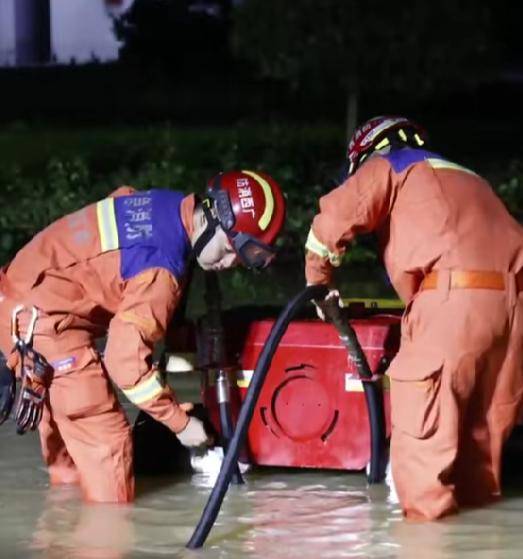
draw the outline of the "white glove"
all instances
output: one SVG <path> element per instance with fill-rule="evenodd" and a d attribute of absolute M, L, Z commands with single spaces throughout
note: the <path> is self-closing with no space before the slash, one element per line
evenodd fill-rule
<path fill-rule="evenodd" d="M 193 447 L 199 447 L 203 445 L 208 445 L 210 442 L 209 438 L 204 428 L 203 422 L 196 417 L 190 416 L 186 427 L 180 432 L 175 434 L 183 445 L 190 448 Z"/>
<path fill-rule="evenodd" d="M 386 471 L 386 475 L 385 482 L 389 489 L 389 495 L 387 501 L 392 504 L 398 504 L 399 500 L 396 489 L 393 477 L 392 476 L 391 464 L 390 459 L 387 464 Z"/>
<path fill-rule="evenodd" d="M 343 309 L 343 303 L 338 290 L 336 289 L 329 289 L 329 291 L 325 297 L 325 298 L 319 301 L 313 300 L 316 310 L 317 315 L 322 321 L 326 321 L 325 307 L 324 302 L 337 298 L 339 307 Z"/>

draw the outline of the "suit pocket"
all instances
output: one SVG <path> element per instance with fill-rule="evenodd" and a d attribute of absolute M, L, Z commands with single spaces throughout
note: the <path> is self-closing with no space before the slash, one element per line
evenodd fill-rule
<path fill-rule="evenodd" d="M 72 420 L 103 414 L 113 410 L 117 404 L 114 391 L 102 367 L 98 354 L 91 348 L 87 348 L 76 354 L 77 361 L 74 368 L 66 374 L 56 376 L 53 380 L 50 387 L 50 401 L 53 412 L 57 415 L 62 415 Z"/>
<path fill-rule="evenodd" d="M 443 365 L 441 358 L 423 360 L 412 356 L 403 357 L 398 354 L 399 359 L 394 361 L 388 373 L 391 379 L 391 416 L 393 429 L 397 429 L 417 439 L 426 439 L 435 433 L 439 425 L 441 381 Z"/>

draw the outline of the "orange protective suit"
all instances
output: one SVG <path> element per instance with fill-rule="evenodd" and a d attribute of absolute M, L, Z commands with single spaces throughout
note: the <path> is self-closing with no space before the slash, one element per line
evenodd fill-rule
<path fill-rule="evenodd" d="M 347 244 L 359 233 L 377 232 L 384 263 L 394 288 L 407 305 L 403 320 L 401 348 L 390 366 L 392 413 L 391 462 L 394 479 L 404 514 L 411 518 L 435 519 L 457 510 L 459 506 L 478 505 L 500 496 L 500 463 L 502 447 L 516 420 L 523 392 L 523 301 L 520 287 L 523 264 L 523 229 L 508 213 L 487 182 L 472 172 L 429 152 L 406 148 L 387 154 L 376 152 L 343 184 L 320 200 L 320 212 L 314 219 L 307 243 L 306 276 L 308 284 L 331 283 L 332 266 L 338 265 Z"/>
<path fill-rule="evenodd" d="M 115 192 L 113 196 L 65 217 L 47 227 L 20 251 L 0 275 L 0 349 L 8 356 L 12 348 L 9 329 L 12 311 L 15 305 L 35 306 L 39 311 L 33 342 L 34 347 L 53 367 L 44 414 L 39 429 L 43 455 L 53 484 L 80 482 L 86 499 L 95 502 L 130 502 L 134 495 L 131 429 L 118 401 L 111 380 L 115 383 L 132 402 L 175 432 L 181 431 L 189 421 L 186 413 L 178 406 L 174 393 L 165 385 L 152 363 L 153 344 L 162 338 L 180 298 L 182 277 L 165 258 L 169 248 L 160 250 L 153 242 L 157 224 L 150 224 L 150 193 L 139 193 L 125 187 Z M 178 193 L 160 194 L 168 191 L 156 191 L 168 201 L 176 195 L 175 215 L 166 214 L 163 225 L 169 231 L 176 219 L 183 250 L 188 250 L 195 201 L 193 195 L 185 197 Z M 94 347 L 95 338 L 107 333 L 107 343 L 103 360 Z M 117 225 L 115 216 L 116 198 L 127 221 Z"/>

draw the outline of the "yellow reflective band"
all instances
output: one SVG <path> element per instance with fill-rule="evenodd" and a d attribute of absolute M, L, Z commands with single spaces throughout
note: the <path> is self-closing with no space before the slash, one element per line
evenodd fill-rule
<path fill-rule="evenodd" d="M 429 158 L 426 160 L 432 168 L 437 169 L 445 169 L 461 171 L 475 176 L 479 176 L 475 172 L 462 166 L 446 160 L 433 158 Z"/>
<path fill-rule="evenodd" d="M 425 143 L 417 133 L 416 134 L 415 132 L 414 137 L 418 146 L 423 146 L 424 144 Z"/>
<path fill-rule="evenodd" d="M 263 232 L 269 226 L 274 210 L 274 199 L 273 195 L 272 190 L 268 182 L 262 177 L 256 173 L 251 171 L 243 170 L 242 172 L 250 176 L 259 183 L 263 190 L 265 198 L 265 208 L 263 213 L 258 222 L 259 227 Z"/>
<path fill-rule="evenodd" d="M 350 373 L 346 373 L 345 378 L 345 392 L 364 392 L 363 382 L 352 374 Z M 390 390 L 390 379 L 387 375 L 383 375 L 382 380 L 382 388 L 387 391 Z"/>
<path fill-rule="evenodd" d="M 407 136 L 403 129 L 400 129 L 398 132 L 399 137 L 405 142 L 407 141 Z"/>
<path fill-rule="evenodd" d="M 320 242 L 316 237 L 311 227 L 308 235 L 305 247 L 309 251 L 314 253 L 323 258 L 328 258 L 329 254 L 327 247 Z"/>
<path fill-rule="evenodd" d="M 367 308 L 376 309 L 405 309 L 405 304 L 399 299 L 388 299 L 366 298 L 342 298 L 343 306 L 347 307 L 351 304 L 355 303 L 364 305 L 366 309 Z"/>
<path fill-rule="evenodd" d="M 389 145 L 389 140 L 386 138 L 384 139 L 376 145 L 375 150 L 379 150 Z"/>
<path fill-rule="evenodd" d="M 114 198 L 107 198 L 97 203 L 97 209 L 98 227 L 101 243 L 101 248 L 102 252 L 119 249 L 119 243 L 118 234 L 114 206 Z"/>
<path fill-rule="evenodd" d="M 160 394 L 164 387 L 161 381 L 161 378 L 159 372 L 157 372 L 146 380 L 129 389 L 122 389 L 122 391 L 125 395 L 133 404 L 138 405 L 145 403 Z"/>
<path fill-rule="evenodd" d="M 237 372 L 237 386 L 241 388 L 248 388 L 249 385 L 251 381 L 254 371 L 255 370 L 241 370 Z"/>
<path fill-rule="evenodd" d="M 331 264 L 336 267 L 340 265 L 341 261 L 340 257 L 334 253 L 329 251 L 327 247 L 322 243 L 318 240 L 311 227 L 308 235 L 305 247 L 308 250 L 316 254 L 322 258 L 328 258 Z"/>
<path fill-rule="evenodd" d="M 341 260 L 340 256 L 336 255 L 335 253 L 329 252 L 329 260 L 332 265 L 332 266 L 336 267 L 340 266 L 341 262 Z"/>

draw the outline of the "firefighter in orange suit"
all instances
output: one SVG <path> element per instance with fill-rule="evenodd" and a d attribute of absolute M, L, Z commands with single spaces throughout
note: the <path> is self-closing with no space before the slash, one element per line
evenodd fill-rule
<path fill-rule="evenodd" d="M 15 370 L 23 379 L 16 402 L 15 419 L 20 434 L 39 425 L 42 450 L 52 484 L 79 483 L 87 501 L 125 503 L 134 499 L 131 430 L 113 389 L 111 380 L 131 402 L 171 429 L 185 446 L 199 446 L 208 440 L 200 420 L 187 414 L 191 404 L 179 404 L 172 390 L 164 384 L 152 361 L 153 346 L 163 335 L 182 294 L 187 263 L 193 254 L 202 269 L 219 270 L 241 263 L 250 268 L 265 268 L 276 255 L 272 246 L 284 222 L 285 202 L 279 187 L 270 176 L 250 171 L 219 173 L 209 184 L 204 198 L 167 190 L 136 191 L 125 186 L 107 198 L 56 221 L 33 238 L 2 271 L 0 279 L 0 348 L 7 358 L 0 370 L 0 421 L 7 419 L 15 396 Z M 94 347 L 94 339 L 106 334 L 107 340 L 103 360 Z"/>
<path fill-rule="evenodd" d="M 382 257 L 391 282 L 406 305 L 400 350 L 390 366 L 392 418 L 391 457 L 392 474 L 404 514 L 411 519 L 436 519 L 456 511 L 461 506 L 476 506 L 490 502 L 500 496 L 500 464 L 502 447 L 517 418 L 523 390 L 523 294 L 523 229 L 509 214 L 486 181 L 473 172 L 425 149 L 425 132 L 413 122 L 401 117 L 377 117 L 363 124 L 354 134 L 348 149 L 348 177 L 339 187 L 320 199 L 320 213 L 314 218 L 306 246 L 306 277 L 308 284 L 332 284 L 332 268 L 338 266 L 348 244 L 359 233 L 376 232 Z M 334 288 L 328 296 L 337 296 Z"/>

